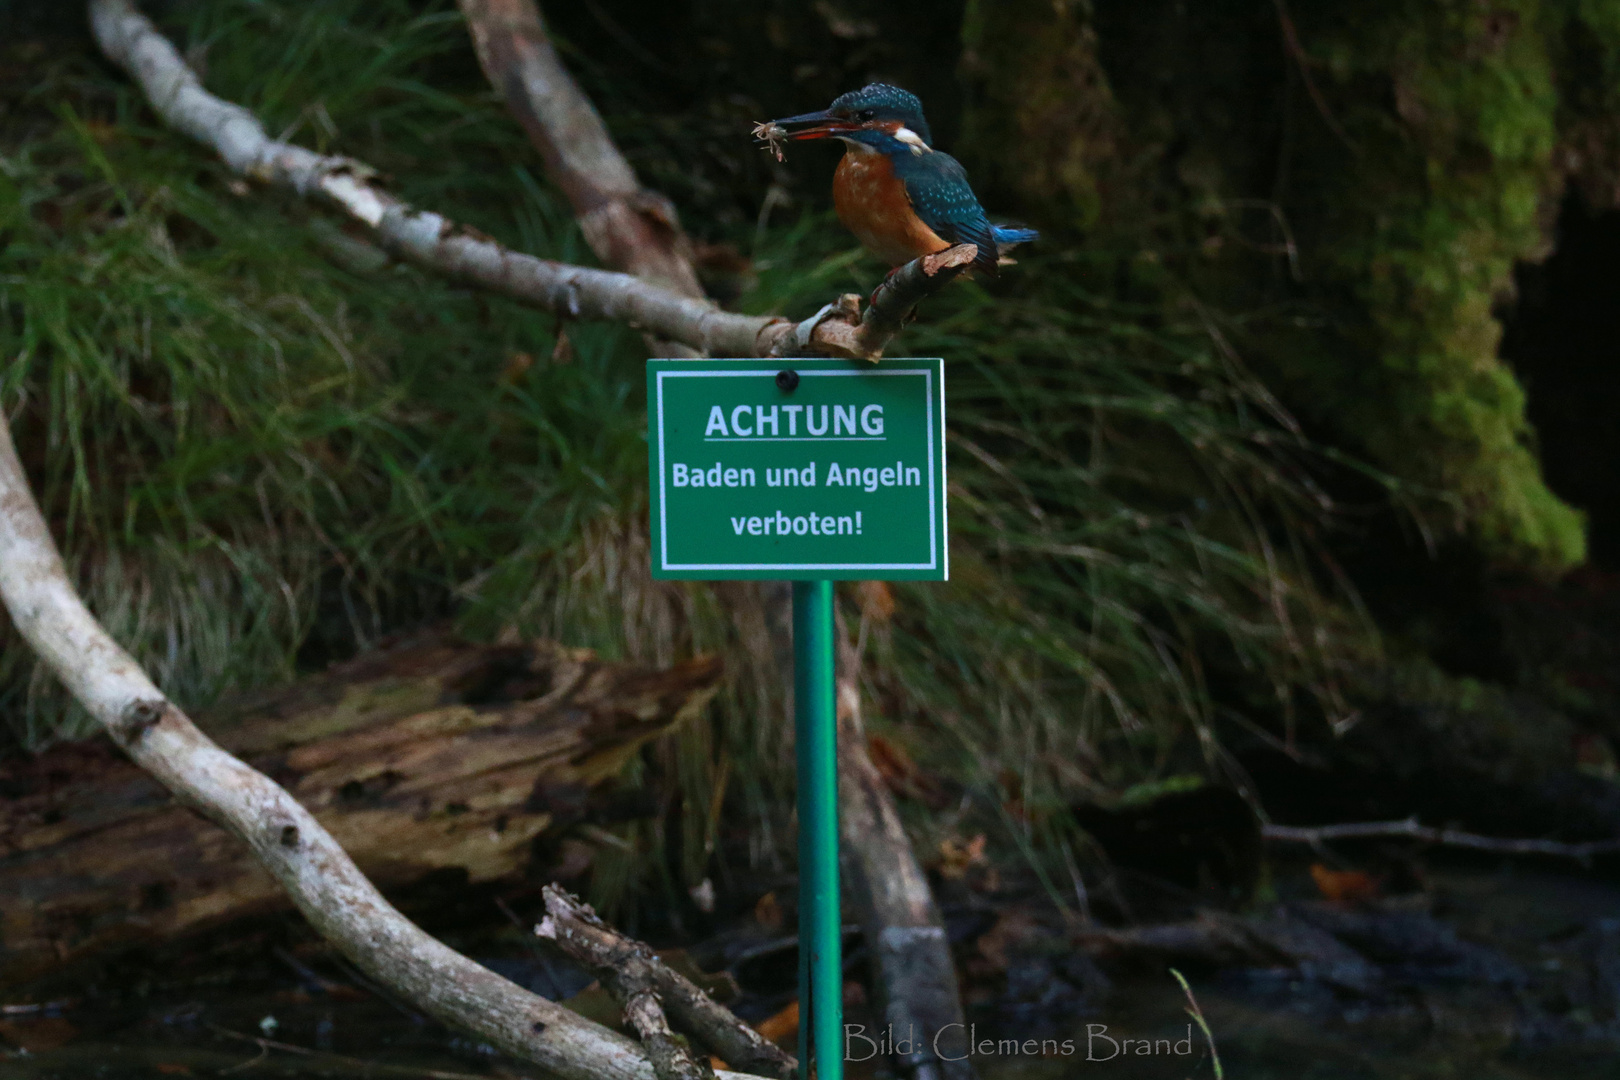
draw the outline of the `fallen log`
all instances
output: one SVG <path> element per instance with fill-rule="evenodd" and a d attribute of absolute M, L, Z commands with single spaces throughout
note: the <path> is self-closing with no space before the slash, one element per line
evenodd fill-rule
<path fill-rule="evenodd" d="M 600 660 L 588 651 L 546 643 L 490 647 L 436 639 L 370 655 L 284 689 L 243 699 L 200 722 L 223 747 L 275 778 L 329 830 L 371 880 L 385 887 L 408 884 L 436 870 L 460 869 L 474 882 L 498 879 L 523 868 L 534 836 L 583 810 L 588 789 L 612 775 L 639 746 L 696 714 L 715 691 L 721 671 L 717 658 L 699 658 L 662 671 Z M 286 894 L 238 841 L 176 800 L 106 740 L 57 746 L 38 756 L 0 764 L 0 981 L 20 982 L 85 957 L 144 940 L 175 938 L 288 904 Z"/>

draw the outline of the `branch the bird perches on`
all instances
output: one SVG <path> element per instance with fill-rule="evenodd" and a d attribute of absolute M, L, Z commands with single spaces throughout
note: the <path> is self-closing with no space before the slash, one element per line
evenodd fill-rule
<path fill-rule="evenodd" d="M 237 174 L 327 202 L 367 227 L 381 247 L 397 258 L 568 318 L 618 322 L 710 355 L 736 357 L 818 354 L 876 361 L 916 303 L 958 276 L 964 248 L 969 262 L 976 249 L 967 244 L 931 255 L 900 268 L 890 279 L 905 278 L 912 287 L 879 289 L 870 308 L 861 314 L 858 297 L 848 294 L 797 324 L 779 316 L 743 316 L 628 274 L 556 262 L 522 253 L 431 211 L 417 209 L 386 190 L 371 167 L 351 158 L 321 154 L 269 137 L 259 120 L 247 109 L 209 94 L 178 51 L 129 0 L 90 0 L 91 29 L 104 53 L 133 77 L 156 112 L 169 126 L 214 149 Z"/>

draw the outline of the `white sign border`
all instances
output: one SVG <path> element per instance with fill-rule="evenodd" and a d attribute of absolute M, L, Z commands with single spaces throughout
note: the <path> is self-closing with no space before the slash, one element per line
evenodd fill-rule
<path fill-rule="evenodd" d="M 796 370 L 800 377 L 923 377 L 929 431 L 935 430 L 935 403 L 937 397 L 940 415 L 938 424 L 939 484 L 935 485 L 934 439 L 928 439 L 928 483 L 930 560 L 926 563 L 780 563 L 672 564 L 668 562 L 667 474 L 663 387 L 665 378 L 722 377 L 774 377 L 777 371 L 747 370 L 659 370 L 656 374 L 656 408 L 659 461 L 659 526 L 658 549 L 661 572 L 732 571 L 736 572 L 793 571 L 918 571 L 941 570 L 945 580 L 949 579 L 949 545 L 940 543 L 941 535 L 948 536 L 947 506 L 935 502 L 947 484 L 945 473 L 944 388 L 943 363 L 937 391 L 933 383 L 934 367 L 930 365 L 908 369 L 893 367 L 869 371 L 809 369 Z M 795 360 L 786 358 L 779 362 L 766 362 L 778 370 L 791 367 Z"/>

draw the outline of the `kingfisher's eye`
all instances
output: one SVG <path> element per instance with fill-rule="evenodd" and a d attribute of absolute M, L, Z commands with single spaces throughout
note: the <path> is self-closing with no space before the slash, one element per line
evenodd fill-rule
<path fill-rule="evenodd" d="M 875 110 L 867 109 L 857 113 L 857 119 L 864 122 L 869 121 L 875 118 Z"/>

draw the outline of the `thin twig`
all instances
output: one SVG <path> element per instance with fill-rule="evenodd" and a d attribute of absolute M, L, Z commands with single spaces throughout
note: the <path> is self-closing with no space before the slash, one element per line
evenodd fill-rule
<path fill-rule="evenodd" d="M 547 915 L 535 929 L 535 935 L 555 943 L 564 953 L 596 975 L 624 1009 L 627 1019 L 637 1026 L 656 1064 L 660 1056 L 651 1043 L 663 1043 L 667 1034 L 660 1028 L 665 1010 L 676 1025 L 730 1065 L 762 1075 L 791 1080 L 799 1073 L 796 1060 L 731 1013 L 689 980 L 663 963 L 646 945 L 626 937 L 606 924 L 591 908 L 554 884 L 543 888 Z M 672 1069 L 684 1069 L 677 1059 Z"/>
<path fill-rule="evenodd" d="M 1538 855 L 1585 860 L 1600 854 L 1620 853 L 1620 839 L 1571 843 L 1539 839 L 1506 839 L 1489 837 L 1457 830 L 1424 826 L 1414 817 L 1398 821 L 1337 824 L 1313 827 L 1304 827 L 1269 824 L 1263 826 L 1263 837 L 1268 840 L 1317 846 L 1332 840 L 1375 838 L 1410 838 L 1433 844 L 1504 854 Z"/>
<path fill-rule="evenodd" d="M 0 1005 L 0 1016 L 28 1016 L 46 1012 L 66 1009 L 77 1003 L 78 999 L 63 999 L 59 1001 Z"/>
<path fill-rule="evenodd" d="M 1315 82 L 1309 68 L 1309 58 L 1302 45 L 1295 26 L 1284 0 L 1274 0 L 1274 6 L 1277 12 L 1284 39 L 1285 49 L 1298 68 L 1308 93 L 1325 123 L 1340 141 L 1354 153 L 1359 153 L 1359 149 L 1333 115 Z"/>

